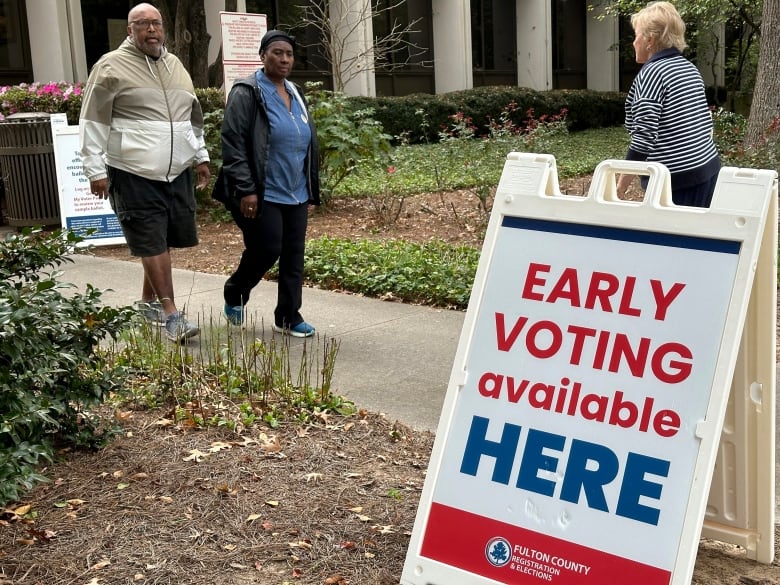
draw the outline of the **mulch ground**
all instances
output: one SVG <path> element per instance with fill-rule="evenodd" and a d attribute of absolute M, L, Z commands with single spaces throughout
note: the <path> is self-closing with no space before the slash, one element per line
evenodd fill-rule
<path fill-rule="evenodd" d="M 157 412 L 121 412 L 125 434 L 97 453 L 62 453 L 62 461 L 42 471 L 53 479 L 0 514 L 0 585 L 85 585 L 132 583 L 155 584 L 334 583 L 390 585 L 398 582 L 433 441 L 433 434 L 413 431 L 369 412 L 348 418 L 325 414 L 313 425 L 291 425 L 236 433 L 218 429 L 202 430 L 175 425 Z"/>

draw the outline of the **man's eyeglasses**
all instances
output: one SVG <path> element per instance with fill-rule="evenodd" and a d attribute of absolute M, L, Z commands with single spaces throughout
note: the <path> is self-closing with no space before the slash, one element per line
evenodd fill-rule
<path fill-rule="evenodd" d="M 147 28 L 147 29 L 151 26 L 157 29 L 163 28 L 163 23 L 161 20 L 141 19 L 139 20 L 131 21 L 131 23 L 142 28 Z"/>

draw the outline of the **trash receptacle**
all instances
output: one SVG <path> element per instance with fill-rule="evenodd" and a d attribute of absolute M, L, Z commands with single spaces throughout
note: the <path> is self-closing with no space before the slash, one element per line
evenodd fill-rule
<path fill-rule="evenodd" d="M 9 116 L 0 123 L 0 168 L 5 189 L 6 220 L 10 226 L 43 226 L 61 224 L 61 219 L 50 117 L 49 113 L 20 113 Z"/>

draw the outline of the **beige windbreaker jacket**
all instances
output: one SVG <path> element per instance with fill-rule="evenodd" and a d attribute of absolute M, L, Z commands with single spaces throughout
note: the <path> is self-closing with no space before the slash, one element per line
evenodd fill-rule
<path fill-rule="evenodd" d="M 190 77 L 178 58 L 164 50 L 161 57 L 155 60 L 148 57 L 127 39 L 118 48 L 102 56 L 90 73 L 83 96 L 79 125 L 81 152 L 85 174 L 90 181 L 106 178 L 106 164 L 153 180 L 171 182 L 189 166 L 209 161 L 203 134 L 203 115 Z"/>

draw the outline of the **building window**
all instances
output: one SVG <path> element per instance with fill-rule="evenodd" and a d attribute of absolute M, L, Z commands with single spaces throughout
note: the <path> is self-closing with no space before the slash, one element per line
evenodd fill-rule
<path fill-rule="evenodd" d="M 28 32 L 26 9 L 24 0 L 0 0 L 0 85 L 13 85 L 24 82 L 33 82 L 33 77 Z"/>
<path fill-rule="evenodd" d="M 509 2 L 505 0 L 471 0 L 471 22 L 473 81 L 474 86 L 497 85 L 517 85 L 517 77 L 516 18 L 515 1 Z"/>
<path fill-rule="evenodd" d="M 587 31 L 587 8 L 585 0 L 553 0 L 552 5 L 552 28 L 554 42 L 552 49 L 553 71 L 553 89 L 582 89 L 587 88 L 587 45 L 586 41 Z"/>

